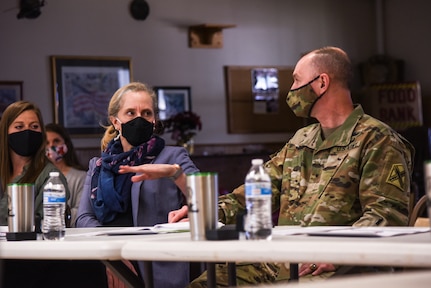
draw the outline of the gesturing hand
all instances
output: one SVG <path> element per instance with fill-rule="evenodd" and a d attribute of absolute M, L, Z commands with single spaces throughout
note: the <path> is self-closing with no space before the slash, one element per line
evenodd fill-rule
<path fill-rule="evenodd" d="M 121 165 L 119 169 L 119 173 L 137 173 L 130 179 L 134 182 L 137 182 L 145 180 L 162 178 L 164 177 L 168 177 L 174 174 L 176 170 L 175 166 L 171 164 L 142 164 L 144 165 L 134 166 Z"/>

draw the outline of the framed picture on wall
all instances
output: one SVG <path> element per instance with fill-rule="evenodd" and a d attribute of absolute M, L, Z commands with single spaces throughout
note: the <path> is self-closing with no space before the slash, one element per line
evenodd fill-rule
<path fill-rule="evenodd" d="M 158 102 L 159 116 L 160 120 L 165 120 L 179 113 L 187 111 L 191 111 L 191 91 L 190 87 L 154 87 L 154 90 L 157 95 Z"/>
<path fill-rule="evenodd" d="M 22 96 L 22 81 L 0 81 L 0 119 L 3 114 L 3 111 L 12 103 L 23 99 Z"/>
<path fill-rule="evenodd" d="M 64 126 L 71 135 L 86 137 L 99 137 L 104 131 L 103 125 L 108 125 L 107 112 L 108 106 L 110 99 L 117 89 L 126 84 L 132 81 L 131 64 L 131 59 L 127 57 L 93 57 L 71 56 L 51 56 L 52 76 L 54 103 L 54 116 L 55 122 Z"/>

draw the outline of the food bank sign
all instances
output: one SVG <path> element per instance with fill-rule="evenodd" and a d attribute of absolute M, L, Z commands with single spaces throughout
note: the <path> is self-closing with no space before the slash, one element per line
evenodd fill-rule
<path fill-rule="evenodd" d="M 421 95 L 419 82 L 405 82 L 407 83 L 375 84 L 370 86 L 370 90 L 366 97 L 365 111 L 371 115 L 386 123 L 395 129 L 401 131 L 414 126 L 420 126 L 423 124 Z"/>

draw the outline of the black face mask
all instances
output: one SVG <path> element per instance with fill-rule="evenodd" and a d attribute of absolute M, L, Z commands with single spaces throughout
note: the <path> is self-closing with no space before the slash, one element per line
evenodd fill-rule
<path fill-rule="evenodd" d="M 138 146 L 143 143 L 149 140 L 153 134 L 154 128 L 154 124 L 148 121 L 141 117 L 136 117 L 136 118 L 125 123 L 122 123 L 122 129 L 121 133 L 124 138 L 133 146 Z"/>
<path fill-rule="evenodd" d="M 8 137 L 9 144 L 12 150 L 18 154 L 18 155 L 27 157 L 35 154 L 41 146 L 43 141 L 43 137 L 41 132 L 35 131 L 29 129 L 26 130 L 9 134 Z"/>

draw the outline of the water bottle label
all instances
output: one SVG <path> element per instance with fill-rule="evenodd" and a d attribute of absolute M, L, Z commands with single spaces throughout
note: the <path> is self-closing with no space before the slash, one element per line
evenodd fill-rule
<path fill-rule="evenodd" d="M 64 203 L 66 202 L 66 198 L 65 196 L 61 196 L 57 195 L 54 193 L 49 193 L 45 192 L 43 198 L 43 202 L 44 204 L 57 203 Z"/>
<path fill-rule="evenodd" d="M 272 186 L 268 183 L 261 182 L 258 182 L 254 183 L 246 184 L 245 187 L 246 196 L 270 196 L 272 192 L 271 187 Z"/>

